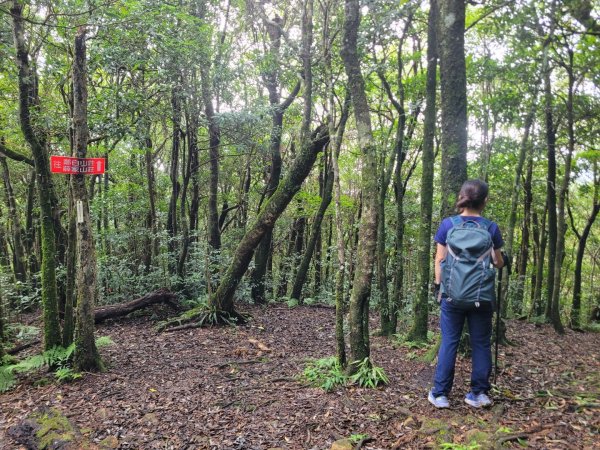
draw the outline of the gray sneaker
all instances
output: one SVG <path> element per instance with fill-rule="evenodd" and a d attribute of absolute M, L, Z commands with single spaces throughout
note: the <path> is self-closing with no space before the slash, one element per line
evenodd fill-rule
<path fill-rule="evenodd" d="M 429 391 L 428 396 L 428 400 L 431 404 L 437 408 L 449 408 L 450 406 L 449 402 L 446 396 L 442 395 L 437 397 L 434 397 L 431 391 Z"/>
<path fill-rule="evenodd" d="M 477 408 L 481 407 L 485 407 L 491 405 L 492 403 L 491 399 L 484 393 L 474 394 L 473 392 L 469 392 L 465 398 L 465 402 L 471 406 Z"/>

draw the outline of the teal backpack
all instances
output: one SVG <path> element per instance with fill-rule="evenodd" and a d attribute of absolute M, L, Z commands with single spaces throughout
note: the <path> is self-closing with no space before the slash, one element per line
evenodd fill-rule
<path fill-rule="evenodd" d="M 483 218 L 480 222 L 470 219 L 463 220 L 462 216 L 451 217 L 453 226 L 448 232 L 446 241 L 447 257 L 441 262 L 442 280 L 442 291 L 453 305 L 464 308 L 480 307 L 482 303 L 488 303 L 492 305 L 495 300 L 495 269 L 492 264 L 493 244 L 489 229 L 492 224 L 489 220 Z"/>

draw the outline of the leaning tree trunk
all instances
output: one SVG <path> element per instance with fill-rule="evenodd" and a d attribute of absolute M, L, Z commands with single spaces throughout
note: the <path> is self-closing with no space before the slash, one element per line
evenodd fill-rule
<path fill-rule="evenodd" d="M 266 232 L 273 229 L 276 221 L 283 212 L 291 200 L 300 189 L 303 182 L 308 175 L 316 159 L 317 155 L 329 141 L 329 135 L 324 127 L 319 127 L 313 134 L 313 140 L 303 148 L 296 158 L 285 178 L 281 181 L 277 190 L 263 207 L 254 224 L 246 233 L 236 248 L 232 260 L 215 293 L 209 297 L 209 306 L 225 318 L 229 317 L 239 317 L 234 308 L 234 294 L 241 279 L 247 269 L 256 248 Z"/>
<path fill-rule="evenodd" d="M 343 43 L 341 52 L 348 81 L 348 86 L 352 99 L 362 162 L 362 178 L 361 182 L 362 200 L 362 215 L 359 232 L 359 240 L 357 254 L 357 263 L 350 301 L 350 335 L 351 363 L 348 368 L 351 373 L 357 369 L 357 364 L 370 356 L 368 337 L 368 306 L 370 295 L 377 240 L 377 167 L 376 150 L 373 140 L 369 106 L 365 92 L 365 84 L 361 71 L 357 47 L 358 30 L 360 23 L 360 5 L 358 0 L 345 0 L 345 11 Z"/>
<path fill-rule="evenodd" d="M 77 369 L 81 371 L 98 371 L 103 367 L 95 344 L 94 331 L 94 308 L 98 295 L 96 257 L 86 182 L 84 173 L 71 176 L 71 185 L 75 207 L 77 211 L 77 265 L 76 288 L 77 296 L 74 363 Z M 75 40 L 75 52 L 73 68 L 73 82 L 74 100 L 73 119 L 75 152 L 78 158 L 85 158 L 87 154 L 88 131 L 87 118 L 87 80 L 86 57 L 86 26 L 80 26 L 77 32 Z"/>
<path fill-rule="evenodd" d="M 582 268 L 586 245 L 592 227 L 600 210 L 600 204 L 598 194 L 599 189 L 597 177 L 594 178 L 596 179 L 595 188 L 594 203 L 592 212 L 587 221 L 583 231 L 580 235 L 578 233 L 578 242 L 574 275 L 573 295 L 571 315 L 571 327 L 575 329 L 579 327 L 581 322 L 580 314 L 581 308 L 581 295 L 582 273 Z M 574 224 L 572 229 L 575 231 Z"/>
<path fill-rule="evenodd" d="M 333 181 L 333 174 L 328 171 L 322 198 L 320 205 L 311 227 L 310 237 L 298 269 L 296 275 L 290 297 L 294 299 L 302 300 L 302 289 L 306 279 L 309 267 L 320 233 L 322 221 L 326 211 L 332 199 Z"/>
<path fill-rule="evenodd" d="M 41 267 L 42 296 L 44 329 L 44 348 L 48 349 L 61 344 L 61 335 L 59 322 L 56 277 L 56 245 L 55 220 L 53 208 L 54 189 L 52 184 L 45 139 L 42 133 L 38 134 L 32 121 L 32 116 L 37 106 L 37 92 L 35 86 L 35 73 L 31 70 L 24 29 L 22 13 L 23 7 L 19 0 L 14 0 L 10 11 L 13 21 L 13 31 L 18 71 L 19 99 L 19 117 L 21 129 L 25 138 L 31 149 L 35 164 L 41 219 L 42 262 Z"/>
<path fill-rule="evenodd" d="M 464 45 L 465 11 L 465 0 L 439 0 L 438 41 L 440 67 L 441 99 L 442 184 L 442 216 L 453 214 L 458 193 L 462 185 L 467 179 L 467 116 L 466 71 Z"/>
<path fill-rule="evenodd" d="M 436 34 L 437 12 L 436 0 L 431 0 L 428 21 L 427 75 L 426 82 L 426 102 L 424 124 L 423 151 L 422 157 L 421 198 L 420 212 L 421 216 L 421 222 L 418 245 L 418 298 L 415 303 L 414 312 L 414 323 L 410 334 L 412 340 L 427 341 L 429 291 L 431 258 L 431 227 L 433 206 L 434 150 L 434 142 L 436 119 L 436 82 L 437 60 L 437 38 Z"/>
<path fill-rule="evenodd" d="M 279 86 L 279 60 L 282 32 L 282 20 L 277 16 L 270 22 L 265 22 L 271 45 L 269 51 L 269 55 L 272 60 L 270 69 L 264 76 L 265 85 L 269 93 L 269 98 L 272 122 L 269 148 L 271 156 L 271 165 L 265 198 L 270 198 L 277 189 L 281 175 L 282 163 L 280 148 L 282 139 L 283 121 L 285 112 L 298 94 L 301 85 L 299 81 L 291 94 L 284 102 L 280 103 Z M 252 283 L 252 297 L 255 302 L 261 304 L 266 302 L 265 291 L 265 275 L 267 271 L 267 266 L 272 246 L 272 229 L 266 233 L 258 247 L 255 256 L 255 267 L 251 275 Z"/>

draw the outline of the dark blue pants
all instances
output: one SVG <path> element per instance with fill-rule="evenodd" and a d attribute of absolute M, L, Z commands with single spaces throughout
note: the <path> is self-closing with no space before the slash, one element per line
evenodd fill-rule
<path fill-rule="evenodd" d="M 493 308 L 488 304 L 467 310 L 456 307 L 446 298 L 442 298 L 440 322 L 441 332 L 441 343 L 438 355 L 438 362 L 436 368 L 432 393 L 435 397 L 442 395 L 448 396 L 453 386 L 457 350 L 461 336 L 465 318 L 467 319 L 472 351 L 471 391 L 476 394 L 489 392 L 490 386 L 489 380 L 492 370 L 491 341 Z"/>

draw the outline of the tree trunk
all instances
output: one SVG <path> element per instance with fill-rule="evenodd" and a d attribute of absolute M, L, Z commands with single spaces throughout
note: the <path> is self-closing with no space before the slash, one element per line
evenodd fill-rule
<path fill-rule="evenodd" d="M 573 70 L 573 60 L 574 56 L 573 51 L 570 47 L 568 50 L 568 62 L 566 66 L 568 77 L 567 119 L 568 145 L 568 150 L 565 159 L 565 166 L 563 178 L 559 193 L 557 209 L 556 251 L 554 272 L 553 277 L 553 294 L 551 298 L 552 305 L 551 310 L 551 321 L 556 332 L 563 334 L 564 328 L 561 321 L 560 312 L 561 276 L 563 259 L 565 251 L 566 220 L 565 215 L 565 204 L 570 182 L 571 166 L 572 157 L 575 149 L 574 120 L 573 106 L 574 84 L 575 82 Z"/>
<path fill-rule="evenodd" d="M 68 239 L 66 268 L 65 299 L 64 316 L 62 342 L 63 347 L 68 347 L 73 341 L 75 326 L 75 297 L 76 263 L 77 231 L 75 207 L 73 197 L 73 190 L 71 189 L 69 197 L 69 205 L 68 216 L 69 220 L 68 231 Z"/>
<path fill-rule="evenodd" d="M 6 200 L 11 227 L 13 244 L 13 271 L 16 281 L 25 282 L 27 278 L 27 271 L 25 253 L 23 242 L 21 223 L 10 177 L 8 165 L 5 157 L 0 156 L 0 166 L 2 169 L 2 175 L 6 196 Z"/>
<path fill-rule="evenodd" d="M 178 305 L 176 295 L 165 289 L 161 289 L 147 294 L 142 297 L 124 303 L 96 308 L 94 312 L 94 319 L 96 324 L 103 322 L 109 319 L 114 319 L 125 316 L 135 311 L 154 305 L 163 303 L 175 307 Z"/>
<path fill-rule="evenodd" d="M 465 0 L 439 0 L 438 42 L 440 69 L 441 98 L 442 184 L 442 215 L 447 216 L 453 214 L 458 193 L 462 185 L 467 179 L 467 108 L 466 85 L 466 72 L 464 48 Z"/>
<path fill-rule="evenodd" d="M 169 174 L 171 182 L 171 193 L 167 221 L 167 229 L 169 240 L 168 248 L 171 255 L 169 259 L 169 265 L 171 274 L 175 272 L 175 267 L 173 259 L 177 249 L 176 240 L 179 231 L 177 206 L 180 191 L 179 174 L 179 159 L 181 136 L 181 91 L 180 87 L 176 86 L 171 89 L 172 121 L 172 141 L 170 167 Z"/>
<path fill-rule="evenodd" d="M 269 94 L 269 102 L 272 110 L 271 115 L 272 122 L 270 140 L 271 167 L 265 197 L 270 198 L 277 189 L 281 175 L 282 162 L 280 149 L 281 145 L 284 114 L 300 90 L 300 83 L 298 83 L 290 96 L 284 102 L 280 104 L 279 85 L 279 60 L 282 32 L 282 20 L 277 16 L 269 23 L 265 23 L 270 42 L 269 56 L 272 60 L 272 69 L 264 75 L 264 82 Z M 255 302 L 260 304 L 266 303 L 265 290 L 265 276 L 272 245 L 272 230 L 269 230 L 263 238 L 256 251 L 255 260 L 255 267 L 251 275 L 252 297 Z"/>
<path fill-rule="evenodd" d="M 53 208 L 54 190 L 51 179 L 50 171 L 45 139 L 43 134 L 38 135 L 32 122 L 33 110 L 38 108 L 35 80 L 36 76 L 30 67 L 23 23 L 22 11 L 23 7 L 19 1 L 15 0 L 11 8 L 11 14 L 13 21 L 13 34 L 17 57 L 19 93 L 19 116 L 21 129 L 27 142 L 31 148 L 36 170 L 41 219 L 42 260 L 41 269 L 43 316 L 44 322 L 44 347 L 47 351 L 53 347 L 61 344 L 61 335 L 58 314 L 58 307 L 56 277 L 56 233 L 55 212 Z"/>
<path fill-rule="evenodd" d="M 527 267 L 529 255 L 531 216 L 531 212 L 533 201 L 532 187 L 533 165 L 533 158 L 532 151 L 533 147 L 531 144 L 527 164 L 527 171 L 523 187 L 524 191 L 524 208 L 523 227 L 521 243 L 517 268 L 517 284 L 513 301 L 519 315 L 523 314 L 524 300 L 524 294 L 527 272 Z"/>
<path fill-rule="evenodd" d="M 77 274 L 76 281 L 77 303 L 77 317 L 75 331 L 75 341 L 74 364 L 79 371 L 98 371 L 103 367 L 96 347 L 94 333 L 94 307 L 98 296 L 97 279 L 96 254 L 89 208 L 88 195 L 84 173 L 71 176 L 71 187 L 73 191 L 73 197 L 77 213 Z M 87 118 L 87 79 L 86 56 L 86 26 L 80 26 L 75 37 L 75 52 L 73 68 L 73 80 L 74 102 L 73 119 L 75 152 L 78 158 L 85 158 L 87 154 L 88 131 Z"/>
<path fill-rule="evenodd" d="M 316 159 L 317 155 L 329 141 L 329 134 L 321 127 L 314 132 L 312 142 L 304 148 L 296 158 L 286 176 L 281 182 L 277 190 L 263 207 L 254 224 L 245 234 L 235 250 L 232 260 L 216 291 L 209 299 L 209 306 L 224 316 L 239 317 L 234 308 L 234 294 L 241 279 L 247 269 L 256 248 L 266 232 L 273 229 L 276 221 L 301 187 L 302 183 L 309 173 Z"/>
<path fill-rule="evenodd" d="M 345 11 L 343 43 L 341 51 L 353 105 L 362 162 L 361 192 L 363 197 L 362 206 L 363 211 L 360 225 L 356 272 L 350 300 L 350 335 L 351 363 L 349 367 L 350 372 L 357 370 L 357 364 L 370 356 L 368 336 L 368 306 L 370 295 L 377 240 L 377 161 L 375 147 L 373 140 L 369 107 L 365 91 L 365 84 L 361 71 L 357 48 L 358 31 L 360 23 L 360 5 L 358 0 L 345 0 Z"/>
<path fill-rule="evenodd" d="M 536 100 L 538 88 L 536 82 L 533 94 L 533 103 L 525 119 L 524 129 L 524 133 L 520 144 L 518 160 L 515 175 L 513 189 L 511 197 L 511 206 L 505 247 L 508 261 L 505 263 L 510 264 L 512 260 L 514 238 L 518 204 L 521 188 L 522 173 L 526 155 L 530 132 L 535 117 L 536 109 Z M 509 296 L 509 277 L 505 276 L 502 280 L 501 290 L 500 311 L 500 318 L 496 318 L 502 322 L 498 328 L 499 333 L 497 337 L 500 343 L 506 343 L 507 339 L 506 334 L 506 326 L 503 319 L 506 319 L 509 308 L 509 303 L 511 300 Z"/>
<path fill-rule="evenodd" d="M 437 38 L 436 34 L 437 22 L 437 7 L 436 0 L 431 0 L 428 21 L 427 76 L 426 81 L 426 105 L 425 109 L 421 183 L 420 228 L 418 246 L 418 276 L 417 280 L 418 298 L 415 303 L 414 314 L 414 322 L 410 335 L 411 340 L 427 341 L 429 293 L 431 260 L 431 237 L 433 202 L 433 184 L 435 155 L 434 150 L 434 143 L 436 120 L 436 82 L 437 60 Z"/>
<path fill-rule="evenodd" d="M 333 179 L 333 173 L 328 172 L 322 199 L 317 213 L 312 223 L 309 241 L 303 255 L 298 269 L 296 275 L 290 297 L 302 301 L 302 289 L 306 280 L 309 267 L 320 233 L 322 221 L 326 211 L 332 199 Z"/>

